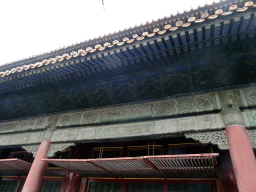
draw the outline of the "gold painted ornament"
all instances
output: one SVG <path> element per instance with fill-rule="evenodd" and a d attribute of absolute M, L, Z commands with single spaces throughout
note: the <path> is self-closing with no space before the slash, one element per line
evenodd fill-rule
<path fill-rule="evenodd" d="M 155 33 L 150 33 L 152 34 L 148 34 L 147 37 L 151 37 L 155 36 Z"/>
<path fill-rule="evenodd" d="M 150 33 L 147 32 L 143 32 L 142 35 L 143 36 L 145 37 L 146 36 Z"/>
<path fill-rule="evenodd" d="M 199 19 L 195 20 L 195 23 L 201 23 L 205 21 L 205 19 Z"/>
<path fill-rule="evenodd" d="M 214 12 L 216 13 L 214 14 L 219 15 L 223 13 L 223 10 L 221 9 L 219 9 Z"/>
<path fill-rule="evenodd" d="M 220 15 L 225 16 L 229 15 L 233 13 L 232 11 L 226 11 L 228 12 L 224 12 Z"/>
<path fill-rule="evenodd" d="M 219 16 L 217 15 L 212 15 L 207 18 L 211 20 L 218 18 L 217 17 Z"/>
<path fill-rule="evenodd" d="M 233 11 L 237 9 L 238 8 L 237 5 L 232 5 L 229 7 L 229 11 Z"/>
<path fill-rule="evenodd" d="M 192 16 L 193 17 L 189 17 L 188 20 L 188 22 L 192 23 L 193 22 L 197 19 L 196 18 Z"/>
<path fill-rule="evenodd" d="M 182 26 L 183 22 L 181 21 L 177 21 L 176 24 L 177 28 L 178 27 Z"/>
<path fill-rule="evenodd" d="M 130 40 L 128 39 L 130 38 L 126 37 L 124 39 L 123 37 L 123 42 L 126 42 Z"/>
<path fill-rule="evenodd" d="M 159 32 L 161 30 L 158 28 L 156 28 L 152 31 L 155 33 Z"/>
<path fill-rule="evenodd" d="M 245 3 L 245 6 L 248 7 L 252 6 L 254 4 L 253 1 L 249 1 Z"/>
<path fill-rule="evenodd" d="M 137 40 L 141 41 L 142 40 L 146 37 L 143 36 L 141 37 L 137 37 Z"/>
<path fill-rule="evenodd" d="M 235 11 L 239 12 L 243 12 L 247 10 L 249 8 L 247 7 L 242 7 L 244 8 L 239 8 Z"/>
<path fill-rule="evenodd" d="M 206 12 L 202 14 L 201 17 L 203 19 L 207 18 L 209 15 L 209 14 L 210 13 Z"/>
<path fill-rule="evenodd" d="M 114 40 L 113 43 L 113 45 L 115 45 L 119 43 L 119 41 L 118 40 Z"/>
<path fill-rule="evenodd" d="M 128 40 L 127 43 L 131 43 L 135 41 L 135 39 L 130 39 L 132 40 Z"/>
<path fill-rule="evenodd" d="M 185 23 L 181 26 L 184 27 L 188 27 L 192 24 L 190 23 Z"/>
<path fill-rule="evenodd" d="M 164 30 L 165 28 L 166 30 L 171 28 L 171 26 L 172 25 L 168 24 L 164 26 Z"/>
<path fill-rule="evenodd" d="M 157 33 L 161 35 L 166 33 L 168 31 L 166 30 L 161 30 L 163 31 L 160 31 Z"/>
<path fill-rule="evenodd" d="M 178 29 L 177 25 L 176 27 L 172 27 L 168 30 L 172 31 L 176 31 Z"/>

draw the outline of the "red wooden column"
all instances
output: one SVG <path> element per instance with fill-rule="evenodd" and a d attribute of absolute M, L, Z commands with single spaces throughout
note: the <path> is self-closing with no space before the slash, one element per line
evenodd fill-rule
<path fill-rule="evenodd" d="M 83 177 L 81 181 L 79 192 L 84 192 L 85 190 L 88 179 Z"/>
<path fill-rule="evenodd" d="M 68 175 L 67 173 L 65 178 L 62 182 L 62 183 L 61 187 L 60 192 L 66 192 L 66 189 L 68 185 L 69 181 L 69 174 L 71 173 L 68 173 Z"/>
<path fill-rule="evenodd" d="M 75 172 L 71 172 L 70 175 L 70 180 L 66 189 L 66 192 L 78 192 L 80 187 L 82 177 L 76 173 Z"/>
<path fill-rule="evenodd" d="M 65 178 L 62 184 L 61 189 L 60 191 L 63 192 L 79 192 L 81 187 L 82 179 L 82 177 L 78 174 L 74 172 L 72 172 L 68 174 Z"/>
<path fill-rule="evenodd" d="M 226 135 L 228 143 L 231 158 L 232 162 L 239 191 L 240 192 L 255 192 L 256 190 L 256 161 L 254 153 L 248 136 L 247 130 L 244 126 L 238 125 L 233 125 L 226 128 Z"/>
<path fill-rule="evenodd" d="M 50 148 L 51 143 L 47 140 L 43 140 L 39 148 L 32 165 L 27 178 L 23 187 L 22 192 L 38 192 L 40 189 L 44 174 L 49 163 L 40 159 L 47 158 L 47 155 Z"/>

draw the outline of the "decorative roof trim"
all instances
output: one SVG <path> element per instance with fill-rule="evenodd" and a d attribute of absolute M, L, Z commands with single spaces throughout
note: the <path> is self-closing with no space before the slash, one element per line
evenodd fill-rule
<path fill-rule="evenodd" d="M 76 52 L 77 51 L 73 51 L 69 54 L 65 53 L 62 55 L 57 55 L 56 57 L 42 60 L 41 62 L 37 62 L 32 64 L 19 66 L 14 68 L 9 69 L 11 70 L 1 71 L 0 73 L 0 77 L 8 76 L 9 75 L 15 73 L 20 72 L 37 67 L 41 67 L 45 65 L 54 64 L 63 61 L 64 59 L 67 60 L 71 59 L 73 57 L 84 56 L 90 53 L 93 53 L 98 51 L 102 51 L 108 48 L 110 48 L 114 46 L 121 46 L 127 43 L 133 43 L 135 40 L 140 41 L 144 39 L 145 38 L 149 38 L 153 37 L 158 34 L 159 35 L 165 34 L 168 30 L 171 31 L 175 31 L 179 28 L 185 28 L 189 27 L 193 23 L 201 23 L 207 20 L 212 20 L 217 18 L 218 17 L 222 16 L 226 16 L 234 13 L 234 11 L 238 12 L 242 12 L 247 11 L 249 7 L 256 8 L 256 4 L 255 4 L 251 1 L 247 1 L 249 2 L 245 2 L 244 7 L 238 9 L 238 5 L 232 5 L 229 7 L 229 11 L 225 12 L 221 9 L 215 10 L 215 14 L 211 15 L 210 16 L 208 12 L 201 13 L 201 15 L 200 19 L 197 19 L 193 16 L 192 16 L 188 18 L 186 23 L 183 22 L 185 21 L 180 20 L 176 21 L 175 25 L 171 26 L 172 25 L 168 24 L 165 25 L 163 30 L 157 27 L 154 28 L 152 33 L 147 32 L 143 32 L 141 37 L 137 34 L 136 33 L 132 35 L 132 39 L 125 37 L 121 42 L 115 39 L 112 43 L 106 42 L 103 46 L 99 44 L 95 45 L 95 47 L 88 47 L 84 50 L 85 49 L 80 49 Z"/>

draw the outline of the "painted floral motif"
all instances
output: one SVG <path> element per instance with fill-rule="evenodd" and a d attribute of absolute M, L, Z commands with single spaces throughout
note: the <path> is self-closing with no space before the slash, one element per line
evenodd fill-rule
<path fill-rule="evenodd" d="M 69 123 L 73 125 L 77 125 L 81 124 L 81 122 L 83 114 L 82 112 L 77 112 L 79 113 L 75 113 L 71 115 L 71 123 Z"/>
<path fill-rule="evenodd" d="M 256 148 L 256 130 L 248 130 L 249 140 L 250 138 L 251 143 L 253 148 Z"/>
<path fill-rule="evenodd" d="M 159 116 L 170 115 L 177 114 L 178 110 L 177 105 L 177 100 L 174 99 L 169 101 L 162 101 L 153 103 L 155 104 L 155 109 L 154 107 L 155 115 L 153 116 Z"/>
<path fill-rule="evenodd" d="M 21 131 L 29 129 L 28 128 L 29 120 L 25 120 L 21 122 L 20 123 L 20 124 L 17 129 L 17 130 Z"/>
<path fill-rule="evenodd" d="M 195 117 L 189 117 L 191 118 L 186 117 L 188 118 L 181 118 L 179 121 L 179 129 L 182 131 L 188 131 L 195 130 L 196 126 L 195 128 Z"/>
<path fill-rule="evenodd" d="M 65 140 L 68 130 L 56 130 L 58 131 L 54 131 L 51 139 L 51 142 L 60 141 L 65 141 Z"/>
<path fill-rule="evenodd" d="M 179 132 L 178 131 L 178 120 L 172 119 L 168 120 L 156 121 L 155 124 L 155 128 L 154 126 L 155 132 L 156 134 L 171 133 Z"/>
<path fill-rule="evenodd" d="M 14 123 L 5 123 L 0 125 L 0 133 L 10 132 L 15 131 L 16 127 L 18 124 L 17 122 L 12 122 Z"/>
<path fill-rule="evenodd" d="M 97 133 L 96 138 L 106 138 L 121 137 L 125 137 L 133 135 L 144 135 L 153 134 L 153 124 L 151 123 L 141 123 L 137 124 L 131 124 L 120 126 L 122 125 L 114 126 L 108 126 L 100 128 L 97 129 Z"/>
<path fill-rule="evenodd" d="M 35 128 L 44 128 L 47 120 L 47 118 L 40 118 L 36 120 Z"/>
<path fill-rule="evenodd" d="M 99 117 L 99 112 L 95 111 L 96 112 L 84 112 L 82 122 L 80 123 L 85 124 L 96 123 L 100 121 L 98 121 Z"/>
<path fill-rule="evenodd" d="M 211 109 L 213 109 L 211 97 L 210 95 L 205 95 L 197 97 L 195 95 L 195 103 L 198 111 L 205 111 Z"/>
<path fill-rule="evenodd" d="M 152 105 L 150 104 L 146 104 L 142 105 L 138 105 L 136 106 L 119 109 L 118 108 L 110 109 L 101 112 L 101 121 L 116 120 L 122 120 L 130 118 L 139 117 L 148 117 L 152 116 L 152 110 L 151 112 Z"/>
<path fill-rule="evenodd" d="M 215 115 L 205 115 L 197 117 L 198 123 L 200 126 L 200 127 L 209 128 L 209 129 L 211 128 L 215 128 L 217 126 L 216 119 Z"/>
<path fill-rule="evenodd" d="M 183 98 L 179 98 L 178 101 L 178 113 L 181 114 L 186 113 L 190 113 L 194 111 L 194 109 L 192 97 L 187 97 Z"/>
<path fill-rule="evenodd" d="M 70 115 L 63 115 L 61 122 L 63 126 L 66 126 L 70 125 L 71 117 Z"/>
<path fill-rule="evenodd" d="M 246 94 L 246 98 L 248 99 L 248 103 L 251 104 L 255 104 L 256 102 L 256 89 L 249 88 L 251 89 L 249 90 L 248 90 Z"/>

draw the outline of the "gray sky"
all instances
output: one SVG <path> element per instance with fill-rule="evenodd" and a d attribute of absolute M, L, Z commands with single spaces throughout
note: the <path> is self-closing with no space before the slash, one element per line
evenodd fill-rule
<path fill-rule="evenodd" d="M 0 20 L 1 24 L 0 37 L 0 65 L 52 50 L 75 43 L 83 41 L 87 39 L 96 37 L 126 28 L 155 19 L 162 18 L 178 12 L 182 12 L 191 8 L 196 8 L 200 5 L 203 6 L 207 3 L 211 4 L 215 0 L 104 0 L 105 4 L 105 10 L 103 10 L 102 0 L 72 0 L 68 1 L 64 0 L 2 0 L 0 3 Z"/>

